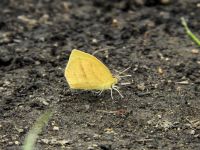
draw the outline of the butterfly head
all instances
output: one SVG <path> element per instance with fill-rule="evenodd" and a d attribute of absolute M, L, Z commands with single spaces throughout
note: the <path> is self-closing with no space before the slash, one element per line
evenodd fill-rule
<path fill-rule="evenodd" d="M 113 85 L 117 84 L 119 80 L 118 77 L 113 77 L 113 84 L 111 85 Z"/>

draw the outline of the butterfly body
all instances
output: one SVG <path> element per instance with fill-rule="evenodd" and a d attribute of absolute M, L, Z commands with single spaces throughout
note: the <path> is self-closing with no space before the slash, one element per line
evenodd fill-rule
<path fill-rule="evenodd" d="M 71 54 L 66 68 L 65 71 L 65 76 L 69 85 L 71 89 L 75 89 L 92 90 L 103 90 L 110 89 L 118 82 L 118 78 L 113 77 L 109 69 L 99 60 L 95 57 L 87 53 L 74 49 Z"/>

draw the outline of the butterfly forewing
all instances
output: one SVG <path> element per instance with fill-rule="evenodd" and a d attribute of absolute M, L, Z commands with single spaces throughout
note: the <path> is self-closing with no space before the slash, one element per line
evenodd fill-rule
<path fill-rule="evenodd" d="M 93 56 L 89 54 L 82 52 L 78 50 L 73 50 L 71 55 L 70 56 L 68 64 L 65 71 L 65 76 L 71 88 L 76 89 L 96 89 L 98 90 L 107 89 L 111 87 L 113 83 L 117 82 L 116 79 L 117 78 L 113 78 L 111 73 L 109 70 L 103 63 Z"/>

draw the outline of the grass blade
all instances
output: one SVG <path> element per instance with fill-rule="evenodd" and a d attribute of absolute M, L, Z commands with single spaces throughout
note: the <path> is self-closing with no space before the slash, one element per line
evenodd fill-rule
<path fill-rule="evenodd" d="M 181 22 L 185 29 L 187 34 L 188 34 L 188 37 L 189 35 L 191 39 L 199 46 L 200 46 L 200 40 L 193 34 L 189 28 L 185 19 L 183 18 L 185 17 L 181 17 Z"/>
<path fill-rule="evenodd" d="M 31 129 L 28 133 L 25 139 L 24 143 L 23 150 L 34 150 L 32 149 L 36 146 L 34 146 L 38 137 L 38 133 L 39 135 L 42 131 L 42 128 L 47 124 L 53 113 L 53 111 L 52 110 L 48 110 L 38 118 L 35 123 Z"/>

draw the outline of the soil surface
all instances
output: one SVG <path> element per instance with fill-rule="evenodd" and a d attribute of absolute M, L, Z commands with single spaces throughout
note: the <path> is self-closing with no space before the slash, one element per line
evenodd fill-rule
<path fill-rule="evenodd" d="M 19 150 L 23 144 L 24 138 L 35 121 L 46 109 L 53 107 L 55 111 L 47 126 L 40 135 L 37 141 L 36 150 L 58 150 L 62 149 L 77 150 L 140 150 L 144 149 L 189 150 L 200 150 L 200 53 L 198 48 L 185 33 L 180 21 L 180 17 L 185 17 L 192 31 L 199 35 L 200 17 L 199 13 L 200 5 L 199 0 L 179 0 L 175 1 L 165 0 L 119 0 L 115 1 L 103 0 L 17 0 L 1 0 L 0 5 L 0 131 L 0 150 Z M 114 99 L 111 98 L 109 89 L 99 96 L 93 91 L 71 91 L 64 76 L 64 72 L 70 53 L 73 48 L 82 50 L 91 54 L 97 52 L 95 56 L 105 63 L 114 74 L 127 68 L 132 67 L 125 73 L 133 76 L 125 78 L 119 83 L 120 91 L 125 97 L 121 99 L 117 92 L 113 93 Z M 131 83 L 128 85 L 120 85 L 127 82 Z"/>

